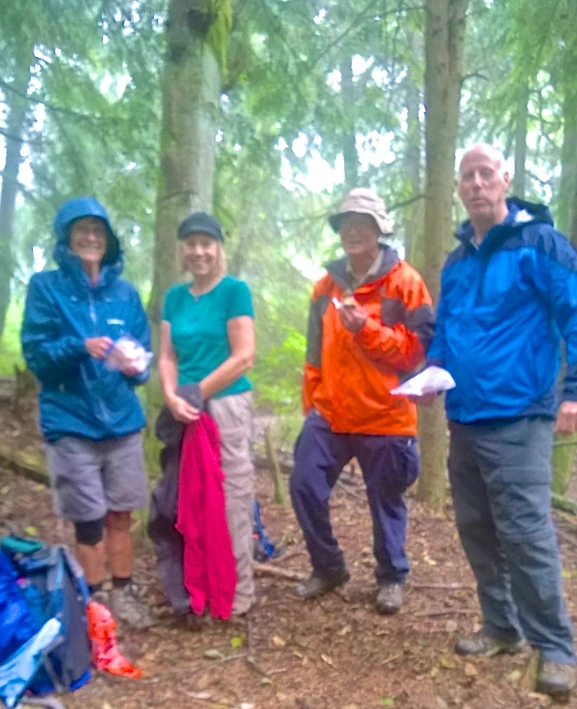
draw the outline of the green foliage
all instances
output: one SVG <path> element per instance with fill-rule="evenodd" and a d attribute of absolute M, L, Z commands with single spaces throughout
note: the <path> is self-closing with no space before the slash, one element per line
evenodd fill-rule
<path fill-rule="evenodd" d="M 270 348 L 264 355 L 257 358 L 256 364 L 251 374 L 251 379 L 257 389 L 257 406 L 269 408 L 278 413 L 289 413 L 300 408 L 301 389 L 306 340 L 305 336 L 296 329 L 284 326 L 284 338 L 281 344 Z"/>

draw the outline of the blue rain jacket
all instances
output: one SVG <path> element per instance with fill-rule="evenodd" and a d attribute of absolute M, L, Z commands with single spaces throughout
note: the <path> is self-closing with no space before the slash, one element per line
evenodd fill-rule
<path fill-rule="evenodd" d="M 465 222 L 456 233 L 461 245 L 448 256 L 441 275 L 441 294 L 438 309 L 436 335 L 428 350 L 428 362 L 445 367 L 455 379 L 456 387 L 445 395 L 448 420 L 466 423 L 491 419 L 538 415 L 555 418 L 558 405 L 557 379 L 560 361 L 560 343 L 563 338 L 566 343 L 567 371 L 562 391 L 562 400 L 577 401 L 577 252 L 561 233 L 555 230 L 549 208 L 514 199 L 507 200 L 509 211 L 504 222 L 491 228 L 479 246 L 474 245 L 471 222 Z"/>
<path fill-rule="evenodd" d="M 145 417 L 134 388 L 148 379 L 148 371 L 130 378 L 117 371 L 110 371 L 86 352 L 85 339 L 105 335 L 114 340 L 129 334 L 150 351 L 150 330 L 140 298 L 134 286 L 120 277 L 123 267 L 123 254 L 104 207 L 92 198 L 77 198 L 65 203 L 56 216 L 54 227 L 57 239 L 54 256 L 58 269 L 34 274 L 29 284 L 21 333 L 22 348 L 28 366 L 40 383 L 40 422 L 43 435 L 49 443 L 68 435 L 97 440 L 117 438 L 139 431 L 145 426 Z M 78 257 L 69 249 L 69 227 L 73 221 L 86 216 L 97 217 L 105 223 L 109 232 L 108 246 L 97 284 L 91 284 Z"/>

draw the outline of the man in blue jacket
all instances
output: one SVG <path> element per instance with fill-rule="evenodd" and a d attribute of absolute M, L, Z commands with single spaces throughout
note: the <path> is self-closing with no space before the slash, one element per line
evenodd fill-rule
<path fill-rule="evenodd" d="M 488 656 L 519 651 L 526 640 L 541 653 L 537 690 L 554 695 L 568 695 L 573 687 L 575 658 L 572 629 L 562 596 L 561 563 L 550 509 L 551 457 L 553 432 L 570 433 L 577 431 L 577 253 L 571 244 L 555 229 L 548 208 L 505 196 L 510 181 L 500 154 L 489 145 L 478 145 L 466 152 L 460 164 L 456 188 L 469 217 L 456 233 L 461 245 L 449 255 L 442 272 L 436 336 L 428 351 L 428 362 L 448 369 L 457 386 L 446 394 L 446 407 L 450 430 L 449 473 L 458 530 L 465 553 L 477 579 L 479 600 L 485 623 L 478 634 L 458 640 L 455 651 L 465 655 Z M 559 409 L 557 390 L 561 338 L 565 339 L 568 365 Z"/>
<path fill-rule="evenodd" d="M 125 335 L 136 339 L 147 351 L 150 347 L 149 327 L 138 293 L 131 284 L 120 278 L 123 266 L 123 254 L 104 207 L 92 198 L 76 198 L 64 204 L 57 214 L 54 225 L 57 241 L 54 253 L 57 269 L 36 274 L 30 279 L 21 333 L 22 347 L 27 364 L 40 383 L 39 401 L 41 430 L 47 442 L 47 454 L 58 515 L 74 523 L 78 558 L 95 599 L 107 602 L 109 597 L 102 590 L 107 560 L 112 576 L 111 609 L 118 618 L 140 628 L 150 625 L 151 620 L 131 580 L 134 553 L 131 532 L 131 511 L 147 505 L 147 486 L 140 431 L 145 425 L 144 414 L 134 389 L 148 379 L 148 372 L 116 352 L 117 364 L 113 370 L 104 363 L 116 340 Z"/>

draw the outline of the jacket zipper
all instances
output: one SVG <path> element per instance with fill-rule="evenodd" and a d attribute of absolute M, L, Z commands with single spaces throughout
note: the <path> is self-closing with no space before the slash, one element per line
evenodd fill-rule
<path fill-rule="evenodd" d="M 95 332 L 97 336 L 97 316 L 94 299 L 92 292 L 89 292 L 89 306 L 90 316 L 94 326 Z M 107 429 L 111 428 L 110 427 L 110 418 L 107 411 L 103 401 L 102 396 L 99 396 L 98 401 L 101 414 L 104 423 Z M 98 390 L 98 387 L 95 388 Z"/>

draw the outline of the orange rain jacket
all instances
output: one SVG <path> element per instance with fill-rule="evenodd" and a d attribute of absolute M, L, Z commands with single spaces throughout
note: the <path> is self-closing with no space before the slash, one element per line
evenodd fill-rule
<path fill-rule="evenodd" d="M 405 397 L 389 395 L 391 390 L 400 384 L 400 375 L 410 374 L 423 362 L 428 344 L 434 333 L 434 317 L 431 297 L 421 276 L 390 247 L 382 246 L 384 253 L 379 271 L 371 281 L 360 285 L 354 292 L 355 299 L 368 312 L 368 319 L 359 333 L 354 336 L 344 328 L 332 297 L 342 300 L 344 292 L 351 289 L 346 257 L 327 265 L 328 273 L 316 283 L 310 305 L 303 393 L 304 414 L 315 408 L 329 423 L 332 431 L 336 433 L 415 436 L 417 429 L 416 406 Z"/>

